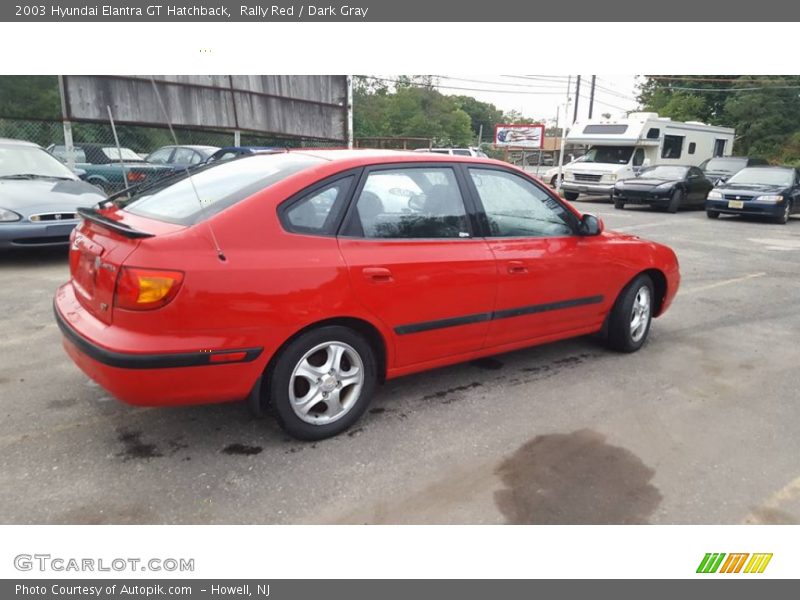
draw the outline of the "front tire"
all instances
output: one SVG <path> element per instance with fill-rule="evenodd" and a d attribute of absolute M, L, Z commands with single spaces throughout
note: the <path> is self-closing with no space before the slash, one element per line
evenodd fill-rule
<path fill-rule="evenodd" d="M 718 211 L 706 210 L 706 214 L 707 218 L 712 219 L 717 219 L 720 217 L 720 213 Z"/>
<path fill-rule="evenodd" d="M 667 211 L 672 214 L 676 214 L 681 205 L 683 197 L 683 193 L 680 189 L 676 189 L 673 193 L 671 198 L 667 207 Z"/>
<path fill-rule="evenodd" d="M 579 195 L 580 194 L 576 192 L 572 192 L 565 191 L 563 194 L 564 198 L 568 200 L 569 201 L 574 201 L 578 199 Z"/>
<path fill-rule="evenodd" d="M 791 203 L 787 201 L 784 209 L 781 215 L 775 219 L 776 223 L 784 225 L 788 223 L 790 216 L 792 208 L 791 207 Z"/>
<path fill-rule="evenodd" d="M 371 345 L 357 332 L 341 326 L 325 326 L 302 334 L 281 351 L 269 376 L 269 395 L 270 405 L 280 426 L 290 435 L 301 440 L 319 440 L 334 436 L 346 430 L 357 421 L 368 407 L 377 382 L 377 361 Z"/>
<path fill-rule="evenodd" d="M 609 316 L 607 338 L 607 344 L 609 348 L 621 352 L 629 353 L 637 351 L 645 342 L 648 336 L 652 320 L 654 288 L 651 278 L 647 275 L 643 274 L 636 277 L 620 294 Z"/>
<path fill-rule="evenodd" d="M 624 200 L 618 199 L 614 199 L 614 208 L 617 209 L 624 209 L 625 205 L 625 204 Z"/>

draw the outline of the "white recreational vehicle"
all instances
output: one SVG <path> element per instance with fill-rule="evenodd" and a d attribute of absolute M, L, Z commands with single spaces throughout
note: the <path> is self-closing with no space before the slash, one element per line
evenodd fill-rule
<path fill-rule="evenodd" d="M 577 163 L 564 167 L 563 193 L 567 199 L 574 200 L 580 194 L 607 195 L 610 199 L 616 180 L 634 177 L 642 167 L 662 164 L 698 166 L 708 158 L 731 155 L 734 139 L 734 129 L 712 126 L 692 121 L 684 123 L 660 117 L 656 113 L 636 112 L 624 119 L 612 120 L 594 120 L 575 123 L 567 136 L 567 143 L 585 145 L 590 147 L 583 159 Z"/>

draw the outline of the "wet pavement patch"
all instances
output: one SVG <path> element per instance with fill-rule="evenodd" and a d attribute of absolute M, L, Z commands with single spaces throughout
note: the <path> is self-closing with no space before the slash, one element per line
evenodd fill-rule
<path fill-rule="evenodd" d="M 230 455 L 256 455 L 262 452 L 263 448 L 259 446 L 251 446 L 238 443 L 234 443 L 223 448 L 222 453 Z"/>
<path fill-rule="evenodd" d="M 489 357 L 491 358 L 483 358 L 474 360 L 469 363 L 470 365 L 481 369 L 488 370 L 498 370 L 504 368 L 504 363 L 498 359 Z"/>
<path fill-rule="evenodd" d="M 118 433 L 118 439 L 125 447 L 123 451 L 116 455 L 123 458 L 126 461 L 136 459 L 149 459 L 163 456 L 158 450 L 156 444 L 151 444 L 143 443 L 141 439 L 142 431 L 134 431 L 120 430 Z"/>
<path fill-rule="evenodd" d="M 460 386 L 453 387 L 445 390 L 440 390 L 424 396 L 422 400 L 441 399 L 446 398 L 446 397 L 456 393 L 465 391 L 482 386 L 483 384 L 479 382 L 472 382 L 472 383 Z"/>
<path fill-rule="evenodd" d="M 645 524 L 662 500 L 660 492 L 650 483 L 655 472 L 628 450 L 607 444 L 605 436 L 593 431 L 586 429 L 567 434 L 553 434 L 538 436 L 525 444 L 499 465 L 496 472 L 505 487 L 495 492 L 495 502 L 509 524 Z"/>

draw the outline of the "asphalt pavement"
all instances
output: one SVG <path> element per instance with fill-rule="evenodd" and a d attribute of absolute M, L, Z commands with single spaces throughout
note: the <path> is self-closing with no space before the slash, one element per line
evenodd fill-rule
<path fill-rule="evenodd" d="M 700 210 L 670 214 L 643 208 L 616 210 L 606 202 L 576 202 L 578 208 L 602 216 L 607 228 L 632 232 L 672 246 L 679 257 L 684 281 L 672 308 L 654 323 L 648 343 L 635 355 L 613 354 L 588 337 L 539 347 L 390 381 L 380 389 L 365 417 L 349 432 L 324 442 L 304 443 L 290 439 L 270 420 L 253 420 L 242 404 L 144 410 L 122 405 L 88 380 L 63 353 L 51 303 L 55 287 L 68 278 L 66 251 L 16 251 L 0 255 L 1 356 L 0 367 L 0 523 L 666 523 L 671 524 L 800 523 L 800 401 L 800 351 L 800 217 L 784 226 L 725 217 L 711 222 Z"/>

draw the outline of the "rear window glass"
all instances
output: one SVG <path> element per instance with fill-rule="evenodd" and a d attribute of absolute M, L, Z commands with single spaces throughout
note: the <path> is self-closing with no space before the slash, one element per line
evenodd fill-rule
<path fill-rule="evenodd" d="M 125 210 L 134 214 L 169 222 L 187 225 L 201 221 L 246 198 L 296 173 L 324 162 L 324 159 L 305 155 L 286 153 L 270 155 L 252 155 L 225 162 L 215 162 L 211 166 L 195 171 L 192 175 L 145 190 L 125 206 Z"/>

